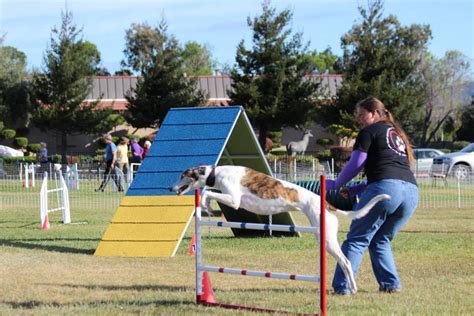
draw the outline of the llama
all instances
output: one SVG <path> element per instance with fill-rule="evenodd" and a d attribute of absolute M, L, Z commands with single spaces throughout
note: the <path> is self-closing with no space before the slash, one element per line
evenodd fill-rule
<path fill-rule="evenodd" d="M 289 143 L 286 147 L 287 147 L 287 152 L 289 156 L 294 156 L 298 153 L 304 154 L 308 146 L 309 142 L 309 137 L 313 137 L 313 136 L 310 130 L 306 130 L 304 133 L 303 138 L 299 141 L 293 141 Z"/>

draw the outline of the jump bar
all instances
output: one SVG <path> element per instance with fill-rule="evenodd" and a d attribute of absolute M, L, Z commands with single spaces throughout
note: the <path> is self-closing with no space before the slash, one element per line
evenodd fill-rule
<path fill-rule="evenodd" d="M 245 229 L 262 230 L 268 230 L 288 232 L 296 232 L 315 233 L 319 232 L 319 228 L 315 227 L 301 226 L 277 225 L 265 224 L 261 224 L 238 222 L 234 222 L 212 221 L 204 221 L 200 220 L 200 225 L 204 226 L 225 227 Z"/>
<path fill-rule="evenodd" d="M 301 281 L 320 282 L 320 276 L 310 275 L 293 274 L 283 273 L 269 272 L 250 270 L 244 270 L 232 268 L 226 268 L 214 266 L 200 265 L 197 270 L 203 271 L 223 273 L 249 276 L 258 277 L 274 278 L 281 279 L 285 279 Z"/>

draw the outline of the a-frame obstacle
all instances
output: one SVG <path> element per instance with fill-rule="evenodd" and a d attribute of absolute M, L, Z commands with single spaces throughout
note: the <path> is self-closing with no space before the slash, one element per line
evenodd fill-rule
<path fill-rule="evenodd" d="M 176 182 L 182 172 L 187 168 L 201 164 L 218 165 L 243 165 L 271 175 L 271 170 L 266 160 L 243 108 L 239 106 L 229 107 L 200 107 L 171 109 L 165 117 L 155 140 L 126 195 L 121 202 L 95 253 L 100 256 L 152 256 L 169 257 L 174 256 L 192 218 L 194 207 L 193 191 L 183 196 L 177 196 L 169 192 L 169 187 Z M 243 210 L 235 211 L 223 205 L 219 205 L 227 221 L 262 223 L 269 223 L 268 216 L 260 216 Z M 287 212 L 273 216 L 272 224 L 294 225 L 291 215 Z M 234 234 L 240 236 L 252 234 L 263 235 L 267 233 L 237 229 L 233 229 Z M 274 232 L 273 235 L 297 235 L 297 232 Z"/>

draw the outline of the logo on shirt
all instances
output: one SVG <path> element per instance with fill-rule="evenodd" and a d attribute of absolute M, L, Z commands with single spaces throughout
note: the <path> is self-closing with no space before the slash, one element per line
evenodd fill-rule
<path fill-rule="evenodd" d="M 401 156 L 406 156 L 406 146 L 401 137 L 395 130 L 394 128 L 389 128 L 387 131 L 386 139 L 387 143 L 387 146 L 397 154 Z"/>

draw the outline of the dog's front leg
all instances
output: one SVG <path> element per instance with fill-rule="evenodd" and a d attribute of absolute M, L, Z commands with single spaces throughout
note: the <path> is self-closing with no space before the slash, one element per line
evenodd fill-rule
<path fill-rule="evenodd" d="M 216 201 L 224 204 L 237 210 L 240 206 L 240 197 L 236 197 L 229 194 L 225 194 L 221 193 L 206 191 L 203 198 L 203 203 L 208 210 L 210 208 L 210 204 L 212 199 L 216 200 Z"/>

